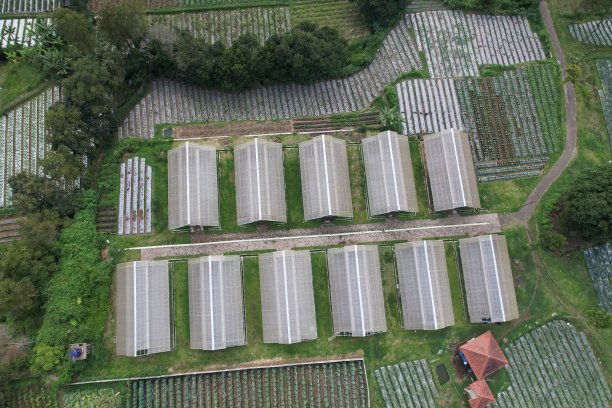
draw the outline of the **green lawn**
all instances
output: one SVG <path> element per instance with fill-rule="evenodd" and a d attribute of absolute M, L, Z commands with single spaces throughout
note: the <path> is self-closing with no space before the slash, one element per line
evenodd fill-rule
<path fill-rule="evenodd" d="M 33 65 L 25 62 L 14 63 L 8 62 L 0 63 L 0 111 L 4 112 L 10 109 L 15 105 L 26 100 L 35 95 L 44 89 L 44 80 L 42 72 Z"/>

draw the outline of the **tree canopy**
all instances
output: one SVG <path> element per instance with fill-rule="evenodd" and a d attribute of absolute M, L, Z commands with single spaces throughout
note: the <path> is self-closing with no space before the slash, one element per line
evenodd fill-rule
<path fill-rule="evenodd" d="M 410 0 L 350 0 L 356 3 L 363 18 L 372 30 L 378 31 L 389 26 L 399 18 L 403 14 L 406 7 L 410 2 Z"/>

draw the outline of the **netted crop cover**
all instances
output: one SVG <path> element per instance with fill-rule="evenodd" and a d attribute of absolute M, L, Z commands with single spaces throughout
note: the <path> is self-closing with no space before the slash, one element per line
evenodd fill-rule
<path fill-rule="evenodd" d="M 189 226 L 219 226 L 219 207 L 216 148 L 188 142 L 168 151 L 168 227 L 173 230 Z"/>
<path fill-rule="evenodd" d="M 299 144 L 299 151 L 304 213 L 305 221 L 327 217 L 344 217 L 349 218 L 353 216 L 346 147 L 345 141 L 325 135 L 322 135 Z"/>
<path fill-rule="evenodd" d="M 486 322 L 503 322 L 515 319 L 519 316 L 508 250 L 505 235 L 486 235 L 473 238 L 459 239 L 461 261 L 470 318 L 472 323 Z"/>
<path fill-rule="evenodd" d="M 169 285 L 168 261 L 137 261 L 116 265 L 116 355 L 136 356 L 171 351 Z"/>
<path fill-rule="evenodd" d="M 238 224 L 242 225 L 260 221 L 287 222 L 285 194 L 282 144 L 271 142 L 256 138 L 249 142 L 235 147 L 235 169 L 237 216 Z"/>
<path fill-rule="evenodd" d="M 207 256 L 188 260 L 189 292 L 190 344 L 192 349 L 215 350 L 223 349 L 228 347 L 246 344 L 245 331 L 241 262 L 239 256 Z"/>
<path fill-rule="evenodd" d="M 379 215 L 394 212 L 418 212 L 418 204 L 408 141 L 408 137 L 399 135 L 391 130 L 362 140 L 362 146 L 365 165 L 368 195 L 369 210 L 371 215 Z"/>
<path fill-rule="evenodd" d="M 403 323 L 403 328 L 413 330 L 437 330 L 454 324 L 454 320 L 449 281 L 445 255 L 444 243 L 440 241 L 431 241 L 418 241 L 395 245 L 395 253 L 401 299 Z"/>
<path fill-rule="evenodd" d="M 387 331 L 378 248 L 374 245 L 359 245 L 341 248 L 335 248 L 328 251 L 328 263 L 331 295 L 334 332 L 341 335 L 364 336 Z"/>
<path fill-rule="evenodd" d="M 264 343 L 272 343 L 289 344 L 317 338 L 317 330 L 313 289 L 311 260 L 309 251 L 295 251 L 287 250 L 259 255 L 259 266 L 264 339 Z"/>
<path fill-rule="evenodd" d="M 441 132 L 423 136 L 429 183 L 435 211 L 442 211 L 465 207 L 480 208 L 480 201 L 472 156 L 467 133 L 453 129 L 449 129 Z"/>

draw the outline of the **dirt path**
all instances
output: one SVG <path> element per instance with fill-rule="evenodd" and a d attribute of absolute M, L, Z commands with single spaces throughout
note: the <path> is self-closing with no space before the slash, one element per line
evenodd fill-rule
<path fill-rule="evenodd" d="M 521 209 L 517 212 L 502 217 L 502 222 L 504 226 L 516 223 L 526 224 L 544 195 L 551 185 L 561 174 L 565 170 L 576 154 L 577 130 L 576 118 L 577 114 L 575 91 L 573 85 L 569 82 L 564 82 L 564 91 L 566 122 L 566 137 L 565 146 L 562 154 L 553 167 L 539 183 L 527 198 Z M 565 57 L 558 37 L 554 27 L 554 23 L 547 3 L 543 0 L 540 3 L 540 13 L 549 35 L 552 46 L 561 68 L 563 78 L 565 78 L 565 72 L 567 65 Z"/>

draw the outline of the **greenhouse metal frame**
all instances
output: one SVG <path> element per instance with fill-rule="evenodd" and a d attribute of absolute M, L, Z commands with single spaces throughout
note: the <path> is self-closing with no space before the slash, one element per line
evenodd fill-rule
<path fill-rule="evenodd" d="M 368 196 L 369 211 L 371 216 L 381 215 L 396 212 L 418 212 L 417 196 L 410 154 L 408 137 L 399 135 L 392 131 L 386 131 L 362 140 L 362 148 L 365 168 Z"/>
<path fill-rule="evenodd" d="M 426 164 L 434 211 L 444 211 L 466 207 L 477 208 L 481 206 L 477 185 L 477 181 L 468 137 L 466 133 L 452 128 L 440 132 L 423 136 Z"/>
<path fill-rule="evenodd" d="M 387 331 L 378 246 L 372 245 L 356 245 L 340 248 L 329 249 L 327 254 L 334 332 L 338 335 L 360 337 Z"/>
<path fill-rule="evenodd" d="M 168 151 L 168 227 L 172 230 L 195 226 L 207 226 L 214 227 L 219 226 L 219 201 L 217 163 L 217 153 L 215 148 L 194 143 L 187 142 Z"/>
<path fill-rule="evenodd" d="M 396 244 L 394 249 L 398 276 L 402 315 L 403 328 L 409 330 L 437 330 L 454 324 L 454 319 L 447 265 L 445 253 L 444 242 L 435 240 L 427 240 Z"/>
<path fill-rule="evenodd" d="M 285 196 L 282 144 L 256 138 L 251 141 L 235 147 L 234 151 L 235 157 L 236 203 L 238 225 L 244 225 L 256 222 L 265 221 L 287 223 L 287 212 Z"/>
<path fill-rule="evenodd" d="M 188 260 L 189 296 L 190 343 L 191 349 L 218 350 L 246 344 L 246 334 L 245 325 L 241 260 L 239 256 L 206 256 Z"/>
<path fill-rule="evenodd" d="M 490 322 L 494 323 L 510 321 L 519 317 L 514 285 L 509 255 L 505 236 L 493 234 L 459 240 L 460 254 L 470 319 L 471 323 Z"/>
<path fill-rule="evenodd" d="M 169 267 L 168 261 L 135 261 L 117 265 L 116 274 L 116 355 L 138 356 L 170 351 L 173 346 L 171 331 Z"/>
<path fill-rule="evenodd" d="M 260 286 L 261 294 L 264 343 L 292 344 L 307 340 L 317 339 L 317 331 L 310 251 L 302 251 L 284 250 L 275 252 L 260 254 L 259 259 Z"/>
<path fill-rule="evenodd" d="M 353 218 L 353 213 L 346 145 L 346 141 L 325 135 L 321 135 L 299 144 L 299 151 L 303 201 L 304 207 L 304 217 L 306 221 L 328 217 Z"/>

